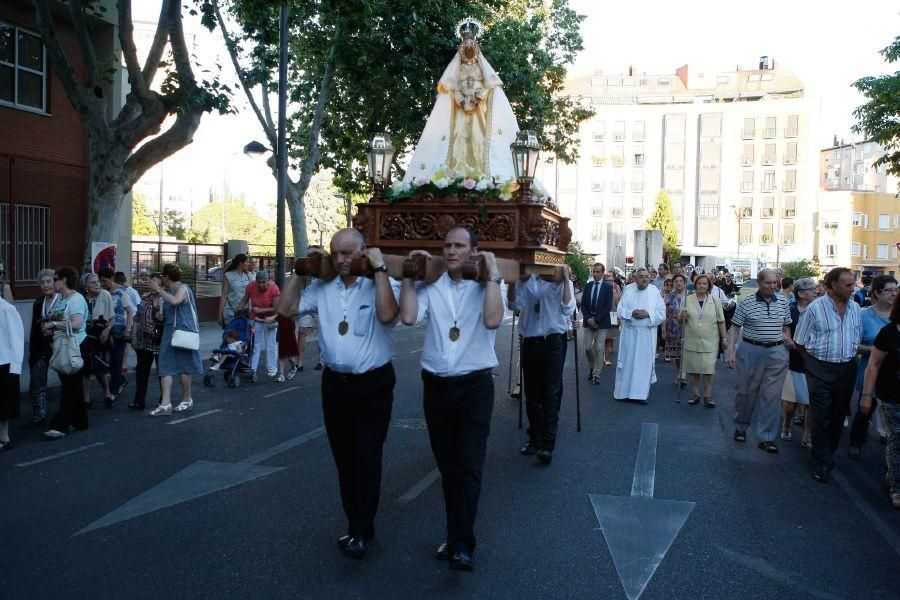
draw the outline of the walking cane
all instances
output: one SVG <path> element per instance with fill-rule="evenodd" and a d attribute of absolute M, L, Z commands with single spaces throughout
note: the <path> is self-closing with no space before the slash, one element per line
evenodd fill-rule
<path fill-rule="evenodd" d="M 576 405 L 576 431 L 581 433 L 580 389 L 579 358 L 578 346 L 577 325 L 576 317 L 573 313 L 572 320 L 573 341 L 574 343 L 573 355 L 575 363 Z"/>
<path fill-rule="evenodd" d="M 523 368 L 522 355 L 522 347 L 523 341 L 520 335 L 519 337 L 519 367 L 518 371 L 519 377 L 518 381 L 519 393 L 518 422 L 518 428 L 522 430 L 523 424 L 523 405 L 525 396 L 524 393 Z"/>
<path fill-rule="evenodd" d="M 507 393 L 508 397 L 512 393 L 511 384 L 513 373 L 513 357 L 515 346 L 516 313 L 514 310 L 513 313 L 511 335 L 510 351 Z"/>
<path fill-rule="evenodd" d="M 679 366 L 677 367 L 676 384 L 677 388 L 678 388 L 676 400 L 676 404 L 680 404 L 680 400 L 682 388 L 683 387 L 678 380 L 679 376 L 680 377 L 684 362 L 684 348 L 683 329 L 682 332 L 682 336 L 680 342 L 680 357 Z"/>

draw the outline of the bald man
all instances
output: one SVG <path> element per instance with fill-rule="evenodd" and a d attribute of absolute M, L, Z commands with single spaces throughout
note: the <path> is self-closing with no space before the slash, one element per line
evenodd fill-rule
<path fill-rule="evenodd" d="M 338 276 L 330 281 L 317 279 L 300 294 L 302 277 L 294 276 L 287 282 L 278 311 L 285 316 L 318 314 L 319 323 L 319 342 L 324 365 L 321 388 L 325 427 L 338 472 L 342 505 L 348 520 L 347 534 L 337 539 L 341 552 L 350 557 L 360 559 L 366 555 L 366 543 L 375 537 L 374 519 L 378 508 L 382 468 L 382 450 L 391 417 L 395 376 L 391 361 L 394 351 L 392 331 L 398 319 L 400 283 L 389 278 L 383 256 L 377 248 L 365 248 L 363 236 L 356 229 L 342 229 L 331 240 L 331 258 Z M 373 279 L 352 276 L 350 272 L 351 260 L 365 255 L 375 272 Z M 320 250 L 310 250 L 311 254 L 325 254 Z"/>

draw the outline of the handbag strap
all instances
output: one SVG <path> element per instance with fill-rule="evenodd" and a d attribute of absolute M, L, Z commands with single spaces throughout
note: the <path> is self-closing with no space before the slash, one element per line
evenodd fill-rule
<path fill-rule="evenodd" d="M 195 329 L 191 332 L 199 333 L 199 324 L 196 310 L 194 306 L 193 299 L 192 295 L 189 289 L 186 288 L 186 292 L 188 297 L 187 301 L 190 306 L 194 320 Z M 178 306 L 173 304 L 174 311 L 173 330 L 177 330 L 177 320 Z"/>

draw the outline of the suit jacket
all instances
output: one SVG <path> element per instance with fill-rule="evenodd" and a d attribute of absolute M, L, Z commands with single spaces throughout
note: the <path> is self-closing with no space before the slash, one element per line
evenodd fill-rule
<path fill-rule="evenodd" d="M 610 312 L 612 311 L 613 301 L 613 289 L 611 285 L 605 281 L 597 282 L 592 279 L 586 284 L 582 297 L 582 310 L 584 327 L 588 327 L 588 319 L 593 318 L 601 329 L 606 329 L 611 328 Z M 600 289 L 595 304 L 592 304 L 595 286 L 600 285 Z"/>

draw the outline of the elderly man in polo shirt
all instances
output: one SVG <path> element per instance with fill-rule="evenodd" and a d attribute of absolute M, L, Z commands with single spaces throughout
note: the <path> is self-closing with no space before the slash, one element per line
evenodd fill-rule
<path fill-rule="evenodd" d="M 854 389 L 857 369 L 856 354 L 862 336 L 861 309 L 857 302 L 850 302 L 854 289 L 855 278 L 848 268 L 834 268 L 825 277 L 826 295 L 814 300 L 800 317 L 795 333 L 794 342 L 803 356 L 813 421 L 812 433 L 813 475 L 818 482 L 827 483 L 834 465 L 833 454 L 837 449 L 842 432 L 844 418 L 850 414 L 850 402 Z"/>
<path fill-rule="evenodd" d="M 779 452 L 774 442 L 779 433 L 781 417 L 781 392 L 787 372 L 789 354 L 784 342 L 790 339 L 788 326 L 792 322 L 788 302 L 775 293 L 779 290 L 779 279 L 774 269 L 761 269 L 757 275 L 758 292 L 746 298 L 738 305 L 729 335 L 729 352 L 726 363 L 729 368 L 737 367 L 737 386 L 734 440 L 740 442 L 746 442 L 746 432 L 757 404 L 760 408 L 757 417 L 757 434 L 759 448 L 771 453 Z M 740 335 L 742 343 L 736 344 Z"/>

